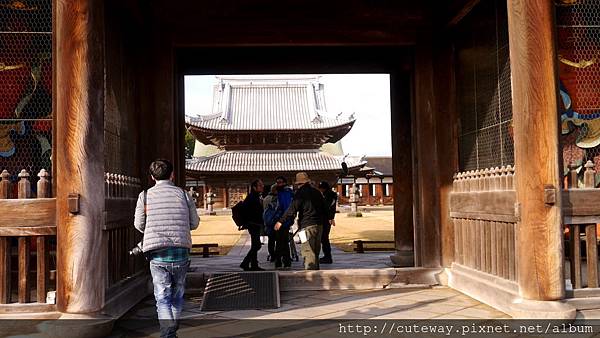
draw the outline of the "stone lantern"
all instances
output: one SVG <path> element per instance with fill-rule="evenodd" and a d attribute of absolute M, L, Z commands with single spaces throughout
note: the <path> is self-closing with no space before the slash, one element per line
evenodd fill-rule
<path fill-rule="evenodd" d="M 351 206 L 351 210 L 349 214 L 348 213 L 348 217 L 362 217 L 362 213 L 358 211 L 358 203 L 360 199 L 360 193 L 356 185 L 356 183 L 353 183 L 352 188 L 351 186 L 349 200 Z"/>
<path fill-rule="evenodd" d="M 216 196 L 217 195 L 213 193 L 212 190 L 207 190 L 209 191 L 205 194 L 205 198 L 207 206 L 207 214 L 210 215 L 216 215 L 216 213 L 213 208 L 214 203 L 215 203 L 214 199 Z"/>

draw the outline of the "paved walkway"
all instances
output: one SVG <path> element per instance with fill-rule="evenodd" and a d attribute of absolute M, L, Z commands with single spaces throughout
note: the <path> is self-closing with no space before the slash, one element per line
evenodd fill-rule
<path fill-rule="evenodd" d="M 276 326 L 288 325 L 280 320 L 331 319 L 337 320 L 358 319 L 472 319 L 509 318 L 509 316 L 456 291 L 445 287 L 428 288 L 379 289 L 373 290 L 288 291 L 281 292 L 281 307 L 277 309 L 201 312 L 202 294 L 187 294 L 182 317 L 185 321 L 179 331 L 179 337 L 227 337 L 242 334 L 250 336 L 265 336 L 265 326 Z M 154 297 L 148 297 L 117 322 L 112 337 L 128 337 L 159 336 Z M 235 247 L 225 256 L 216 256 L 208 258 L 192 257 L 192 270 L 197 272 L 232 271 L 240 271 L 239 264 L 250 247 L 250 238 L 246 233 L 240 239 Z M 378 252 L 361 254 L 349 253 L 333 248 L 334 264 L 322 265 L 322 269 L 390 268 L 390 252 Z M 267 263 L 267 252 L 266 245 L 259 252 L 259 261 L 262 268 L 274 269 L 273 263 Z M 314 327 L 312 332 L 297 334 L 298 337 L 308 337 L 312 334 L 322 335 L 324 327 Z M 302 256 L 298 262 L 293 262 L 292 270 L 302 270 Z M 263 320 L 259 322 L 249 321 L 252 319 Z"/>
<path fill-rule="evenodd" d="M 191 295 L 187 297 L 182 315 L 183 323 L 178 333 L 180 337 L 226 337 L 242 334 L 253 337 L 267 327 L 284 326 L 290 323 L 281 320 L 327 319 L 334 320 L 403 319 L 415 320 L 420 319 L 509 319 L 509 316 L 445 286 L 423 289 L 352 290 L 318 291 L 293 291 L 281 293 L 281 307 L 277 309 L 204 312 L 200 311 L 202 295 Z M 112 337 L 159 337 L 153 297 L 149 297 L 116 323 Z M 301 337 L 321 336 L 326 327 L 314 327 L 315 332 L 302 333 Z M 332 326 L 340 325 L 335 322 L 325 322 Z M 249 318 L 264 321 L 248 321 Z M 274 318 L 279 321 L 267 321 Z"/>
<path fill-rule="evenodd" d="M 224 271 L 241 271 L 239 265 L 249 250 L 250 246 L 250 236 L 245 232 L 235 246 L 224 256 L 213 256 L 208 258 L 204 258 L 200 256 L 193 256 L 191 264 L 192 271 L 198 272 L 209 271 L 207 272 Z M 342 269 L 371 268 L 388 268 L 392 266 L 389 257 L 394 252 L 368 252 L 363 254 L 351 253 L 347 253 L 332 246 L 333 264 L 321 264 L 321 270 Z M 274 270 L 274 264 L 267 261 L 268 252 L 267 247 L 267 240 L 265 236 L 264 244 L 258 254 L 259 265 L 263 268 L 269 270 Z M 292 261 L 292 270 L 303 270 L 302 256 L 300 256 L 298 261 Z M 297 251 L 300 252 L 300 244 L 296 244 Z"/>

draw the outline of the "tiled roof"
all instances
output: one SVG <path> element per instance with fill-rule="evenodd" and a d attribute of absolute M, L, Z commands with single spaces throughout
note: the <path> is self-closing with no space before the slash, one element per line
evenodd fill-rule
<path fill-rule="evenodd" d="M 376 156 L 378 157 L 366 157 L 367 165 L 372 168 L 376 171 L 379 172 L 385 176 L 393 176 L 392 157 Z"/>
<path fill-rule="evenodd" d="M 334 118 L 327 116 L 324 95 L 324 86 L 318 82 L 316 78 L 292 79 L 246 79 L 242 81 L 231 79 L 224 77 L 214 88 L 212 111 L 210 115 L 195 117 L 186 117 L 186 123 L 201 128 L 217 130 L 298 130 L 331 128 L 347 124 L 354 121 L 354 117 L 340 114 Z"/>
<path fill-rule="evenodd" d="M 325 152 L 306 150 L 296 151 L 292 150 L 280 151 L 251 151 L 225 151 L 211 156 L 194 158 L 186 161 L 186 170 L 202 172 L 271 172 L 318 171 L 340 171 L 342 167 L 343 156 L 334 156 Z M 366 162 L 360 157 L 346 157 L 345 161 L 350 169 L 362 167 Z"/>

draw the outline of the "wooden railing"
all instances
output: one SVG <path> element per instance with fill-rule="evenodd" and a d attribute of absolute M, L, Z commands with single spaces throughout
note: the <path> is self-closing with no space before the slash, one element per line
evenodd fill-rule
<path fill-rule="evenodd" d="M 133 226 L 134 213 L 138 195 L 141 190 L 140 180 L 138 178 L 109 173 L 105 173 L 105 222 L 104 229 L 106 233 L 108 253 L 108 265 L 107 282 L 108 292 L 110 295 L 112 289 L 118 288 L 120 284 L 145 271 L 146 264 L 144 258 L 139 256 L 130 256 L 128 252 L 132 248 L 141 240 L 142 236 Z"/>
<path fill-rule="evenodd" d="M 55 288 L 56 250 L 56 219 L 55 200 L 52 196 L 49 175 L 43 168 L 38 175 L 36 194 L 33 196 L 31 188 L 30 175 L 25 169 L 18 174 L 17 193 L 13 193 L 13 183 L 9 181 L 10 175 L 5 169 L 1 174 L 0 192 L 0 304 L 37 302 L 46 303 L 47 292 Z M 30 262 L 35 256 L 35 263 Z M 35 278 L 35 288 L 33 285 Z"/>
<path fill-rule="evenodd" d="M 459 173 L 454 176 L 453 189 L 450 199 L 450 215 L 454 223 L 455 263 L 509 280 L 516 281 L 517 277 L 516 260 L 516 227 L 515 206 L 514 169 L 510 166 L 495 168 Z"/>
<path fill-rule="evenodd" d="M 569 173 L 568 182 L 568 189 L 563 191 L 563 205 L 566 233 L 565 256 L 568 261 L 570 279 L 573 289 L 590 288 L 598 288 L 599 284 L 598 272 L 597 225 L 600 220 L 600 189 L 595 189 L 595 179 L 596 173 L 593 162 L 589 161 L 585 165 L 585 171 L 583 175 L 583 188 L 579 188 L 579 182 L 577 170 L 572 166 Z"/>

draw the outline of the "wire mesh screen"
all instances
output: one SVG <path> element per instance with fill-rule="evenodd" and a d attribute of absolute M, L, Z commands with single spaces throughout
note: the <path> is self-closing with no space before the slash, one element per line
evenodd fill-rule
<path fill-rule="evenodd" d="M 559 111 L 561 120 L 561 144 L 563 151 L 564 172 L 566 176 L 569 164 L 580 170 L 587 160 L 593 161 L 598 169 L 600 162 L 600 36 L 600 2 L 596 0 L 556 0 L 556 5 L 558 36 L 557 40 L 559 57 L 560 101 Z"/>
<path fill-rule="evenodd" d="M 514 157 L 512 131 L 512 115 L 511 82 L 509 54 L 506 2 L 501 0 L 480 2 L 477 6 L 460 24 L 455 33 L 457 63 L 456 68 L 457 102 L 460 118 L 459 151 L 461 171 L 514 164 Z"/>
<path fill-rule="evenodd" d="M 6 170 L 11 174 L 10 181 L 17 181 L 17 175 L 23 169 L 27 170 L 33 178 L 42 168 L 51 173 L 52 137 L 52 11 L 51 0 L 23 1 L 14 1 L 0 0 L 0 171 Z M 35 183 L 31 187 L 35 191 Z"/>

